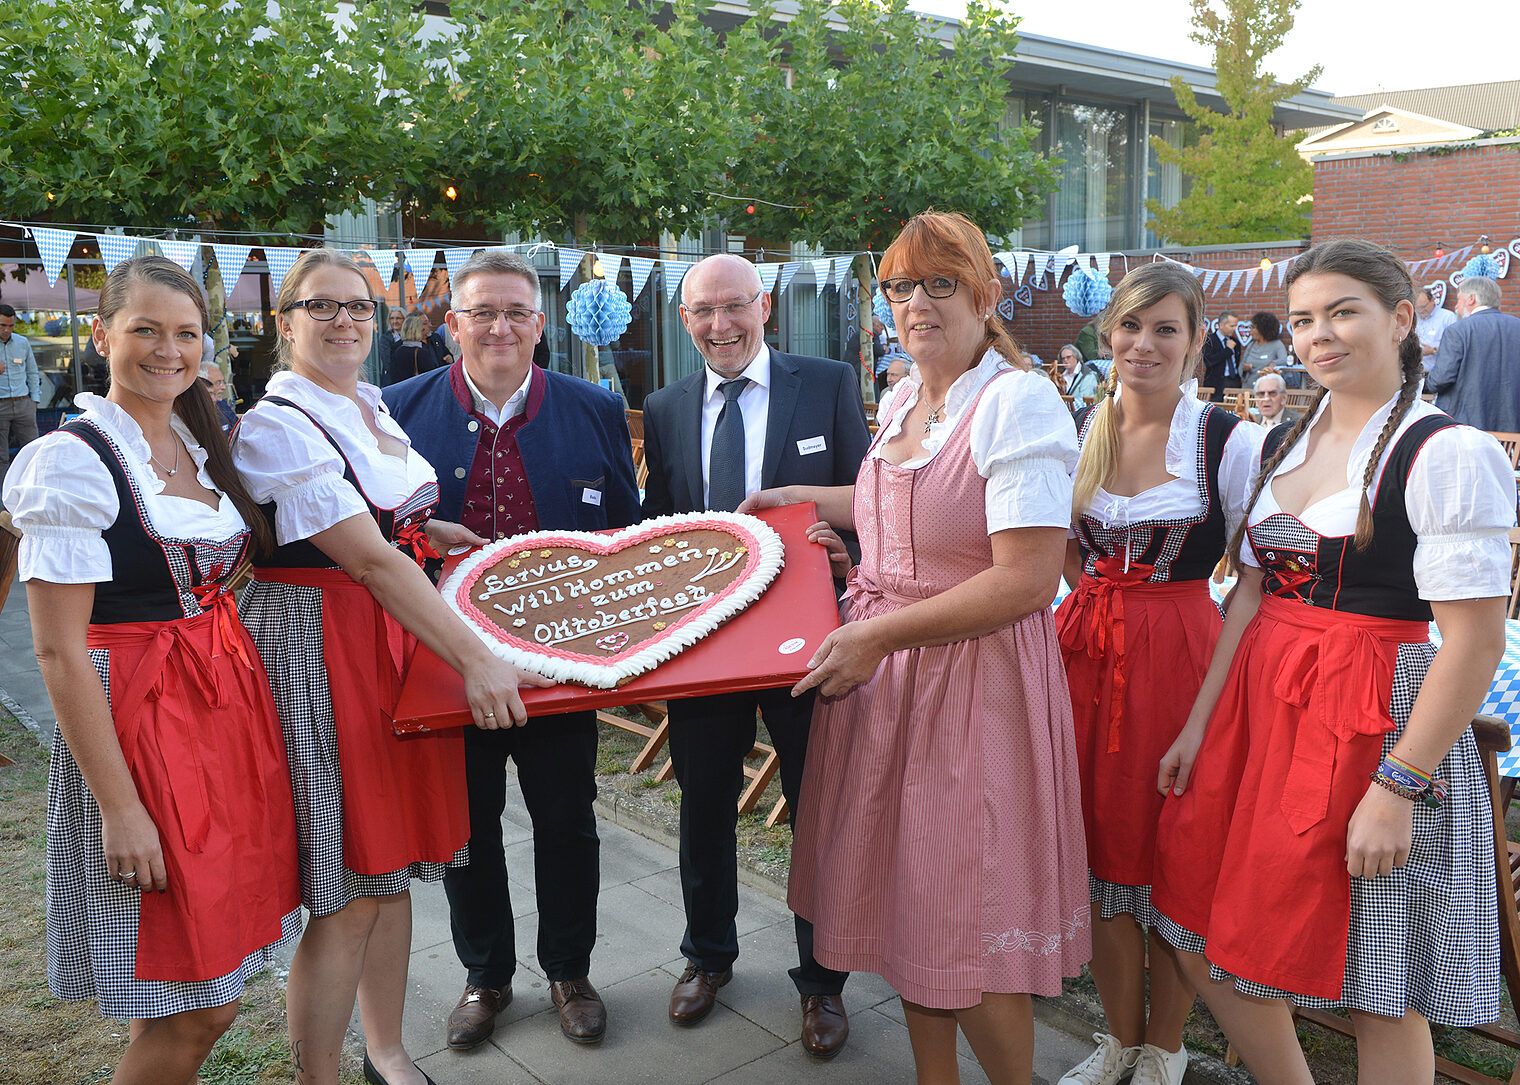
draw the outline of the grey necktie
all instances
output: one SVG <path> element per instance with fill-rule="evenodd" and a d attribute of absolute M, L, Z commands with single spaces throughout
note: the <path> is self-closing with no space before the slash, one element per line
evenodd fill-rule
<path fill-rule="evenodd" d="M 747 377 L 720 382 L 719 389 L 726 399 L 714 427 L 710 449 L 708 479 L 708 509 L 724 511 L 734 511 L 745 497 L 745 440 L 744 423 L 738 397 L 751 382 Z"/>

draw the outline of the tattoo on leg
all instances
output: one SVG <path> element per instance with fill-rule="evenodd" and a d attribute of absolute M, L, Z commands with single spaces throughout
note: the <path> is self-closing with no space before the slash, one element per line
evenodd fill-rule
<path fill-rule="evenodd" d="M 291 1052 L 294 1071 L 299 1076 L 304 1070 L 300 1054 L 300 1049 L 302 1041 L 296 1040 L 291 1042 Z"/>

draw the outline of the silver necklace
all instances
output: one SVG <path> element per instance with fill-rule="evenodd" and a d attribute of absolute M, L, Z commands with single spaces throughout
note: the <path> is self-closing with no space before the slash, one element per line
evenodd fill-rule
<path fill-rule="evenodd" d="M 176 439 L 175 444 L 175 457 L 174 466 L 170 468 L 157 459 L 150 446 L 150 461 L 156 464 L 166 472 L 167 476 L 172 477 L 176 475 L 179 467 L 181 444 Z"/>
<path fill-rule="evenodd" d="M 931 431 L 931 426 L 942 421 L 940 412 L 943 410 L 946 404 L 942 403 L 938 408 L 931 408 L 924 422 L 924 432 L 927 436 Z"/>

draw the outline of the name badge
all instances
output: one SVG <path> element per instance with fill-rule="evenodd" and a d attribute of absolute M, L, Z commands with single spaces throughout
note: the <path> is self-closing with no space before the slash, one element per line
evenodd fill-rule
<path fill-rule="evenodd" d="M 582 502 L 588 504 L 599 507 L 602 503 L 602 492 L 589 488 L 583 488 L 582 495 Z"/>
<path fill-rule="evenodd" d="M 809 455 L 824 451 L 827 447 L 826 438 L 821 435 L 797 441 L 798 450 L 800 455 Z"/>

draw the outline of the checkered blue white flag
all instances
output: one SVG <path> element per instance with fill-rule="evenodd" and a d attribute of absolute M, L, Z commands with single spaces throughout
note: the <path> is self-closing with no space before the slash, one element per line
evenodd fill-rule
<path fill-rule="evenodd" d="M 618 275 L 625 258 L 621 255 L 601 253 L 595 257 L 602 265 L 605 279 L 609 284 L 616 286 Z"/>
<path fill-rule="evenodd" d="M 559 274 L 559 288 L 562 292 L 578 270 L 584 258 L 584 251 L 573 248 L 563 247 L 557 250 Z"/>
<path fill-rule="evenodd" d="M 191 270 L 200 252 L 200 243 L 195 241 L 159 240 L 158 244 L 164 256 L 183 268 L 187 273 Z"/>
<path fill-rule="evenodd" d="M 252 247 L 232 244 L 212 244 L 212 248 L 223 284 L 225 292 L 230 295 L 248 260 Z"/>
<path fill-rule="evenodd" d="M 420 296 L 427 283 L 438 251 L 438 249 L 409 249 L 402 251 L 406 266 L 411 271 L 414 281 L 414 288 Z"/>
<path fill-rule="evenodd" d="M 646 285 L 650 276 L 656 261 L 648 258 L 629 257 L 628 261 L 632 278 L 632 288 L 631 300 L 636 301 Z"/>
<path fill-rule="evenodd" d="M 139 239 L 119 234 L 97 234 L 105 269 L 108 273 L 114 270 L 117 265 L 135 255 Z"/>
<path fill-rule="evenodd" d="M 672 260 L 662 260 L 665 273 L 665 290 L 667 297 L 667 303 L 674 302 L 681 282 L 687 270 L 692 266 L 692 262 Z"/>
<path fill-rule="evenodd" d="M 31 233 L 40 253 L 46 277 L 50 287 L 55 285 L 76 236 L 78 232 L 42 227 L 30 227 Z"/>
<path fill-rule="evenodd" d="M 458 274 L 468 260 L 475 255 L 478 250 L 473 247 L 444 248 L 443 254 L 449 280 L 449 289 L 451 294 L 455 288 L 455 281 Z"/>
<path fill-rule="evenodd" d="M 269 270 L 271 294 L 278 295 L 284 280 L 294 263 L 305 250 L 297 248 L 264 246 L 263 250 Z"/>
<path fill-rule="evenodd" d="M 362 249 L 363 255 L 368 257 L 378 274 L 383 292 L 388 287 L 394 278 L 396 265 L 399 254 L 398 250 L 390 249 Z"/>

